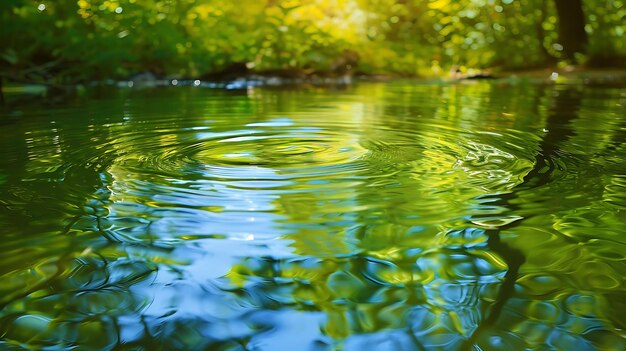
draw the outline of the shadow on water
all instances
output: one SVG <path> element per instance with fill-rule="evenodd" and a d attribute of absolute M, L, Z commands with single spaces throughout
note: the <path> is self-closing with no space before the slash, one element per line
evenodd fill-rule
<path fill-rule="evenodd" d="M 507 193 L 482 196 L 480 200 L 489 204 L 499 206 L 504 210 L 504 214 L 514 215 L 519 206 L 511 202 L 524 193 L 533 191 L 537 188 L 549 183 L 554 172 L 559 166 L 556 161 L 560 157 L 558 153 L 560 144 L 561 145 L 575 134 L 571 123 L 577 119 L 582 97 L 582 93 L 575 88 L 560 90 L 555 90 L 556 96 L 547 118 L 546 125 L 532 169 L 524 176 L 522 181 Z M 507 244 L 501 237 L 502 232 L 510 230 L 518 226 L 524 222 L 524 217 L 507 224 L 484 230 L 488 238 L 487 245 L 491 251 L 497 253 L 506 263 L 508 268 L 496 299 L 487 315 L 464 344 L 463 349 L 471 349 L 484 331 L 497 322 L 507 301 L 515 294 L 515 285 L 518 278 L 520 269 L 526 259 L 524 252 Z"/>

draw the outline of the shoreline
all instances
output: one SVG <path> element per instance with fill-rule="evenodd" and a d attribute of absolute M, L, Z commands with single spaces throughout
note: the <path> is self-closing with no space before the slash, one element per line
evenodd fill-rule
<path fill-rule="evenodd" d="M 237 90 L 261 87 L 266 88 L 272 88 L 306 86 L 348 86 L 364 82 L 385 82 L 399 80 L 436 84 L 454 84 L 487 80 L 513 84 L 522 82 L 552 84 L 613 85 L 626 85 L 626 69 L 614 68 L 588 68 L 577 66 L 569 66 L 561 68 L 549 68 L 508 71 L 479 71 L 475 74 L 467 74 L 445 75 L 426 77 L 385 74 L 300 74 L 288 75 L 283 72 L 274 72 L 267 74 L 252 73 L 240 75 L 215 75 L 203 78 L 158 77 L 148 72 L 133 75 L 124 80 L 96 80 L 85 83 L 65 84 L 56 84 L 37 82 L 12 82 L 5 80 L 1 88 L 0 95 L 36 95 L 43 96 L 70 93 L 92 87 L 144 88 L 187 86 L 214 89 Z"/>

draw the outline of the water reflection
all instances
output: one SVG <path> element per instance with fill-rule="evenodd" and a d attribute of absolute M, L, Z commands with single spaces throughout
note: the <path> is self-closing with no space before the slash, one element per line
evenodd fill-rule
<path fill-rule="evenodd" d="M 322 350 L 539 349 L 626 349 L 622 311 L 625 298 L 624 276 L 626 181 L 622 140 L 626 124 L 623 90 L 588 87 L 513 85 L 498 83 L 436 86 L 410 83 L 365 84 L 346 90 L 251 90 L 245 93 L 176 89 L 129 92 L 51 110 L 27 109 L 18 124 L 2 126 L 0 220 L 3 230 L 0 263 L 0 345 L 7 348 L 108 349 Z"/>

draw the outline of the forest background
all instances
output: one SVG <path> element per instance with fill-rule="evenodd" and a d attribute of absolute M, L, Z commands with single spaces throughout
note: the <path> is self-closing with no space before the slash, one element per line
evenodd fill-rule
<path fill-rule="evenodd" d="M 3 0 L 0 4 L 0 77 L 16 81 L 48 81 L 73 82 L 123 78 L 146 72 L 162 77 L 190 77 L 207 78 L 227 74 L 333 75 L 378 74 L 397 76 L 434 76 L 447 74 L 451 67 L 460 72 L 485 69 L 498 70 L 515 70 L 567 65 L 579 65 L 587 67 L 624 67 L 626 60 L 626 7 L 622 0 L 358 0 L 61 0 L 52 1 Z"/>

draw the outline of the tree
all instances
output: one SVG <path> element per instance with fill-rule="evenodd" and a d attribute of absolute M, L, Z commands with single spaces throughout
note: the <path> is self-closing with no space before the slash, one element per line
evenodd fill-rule
<path fill-rule="evenodd" d="M 586 52 L 586 45 L 588 41 L 587 34 L 585 30 L 585 17 L 582 4 L 582 0 L 555 0 L 556 9 L 559 22 L 558 33 L 559 31 L 559 41 L 563 48 L 563 53 L 566 59 L 574 59 L 577 53 L 582 54 Z"/>

